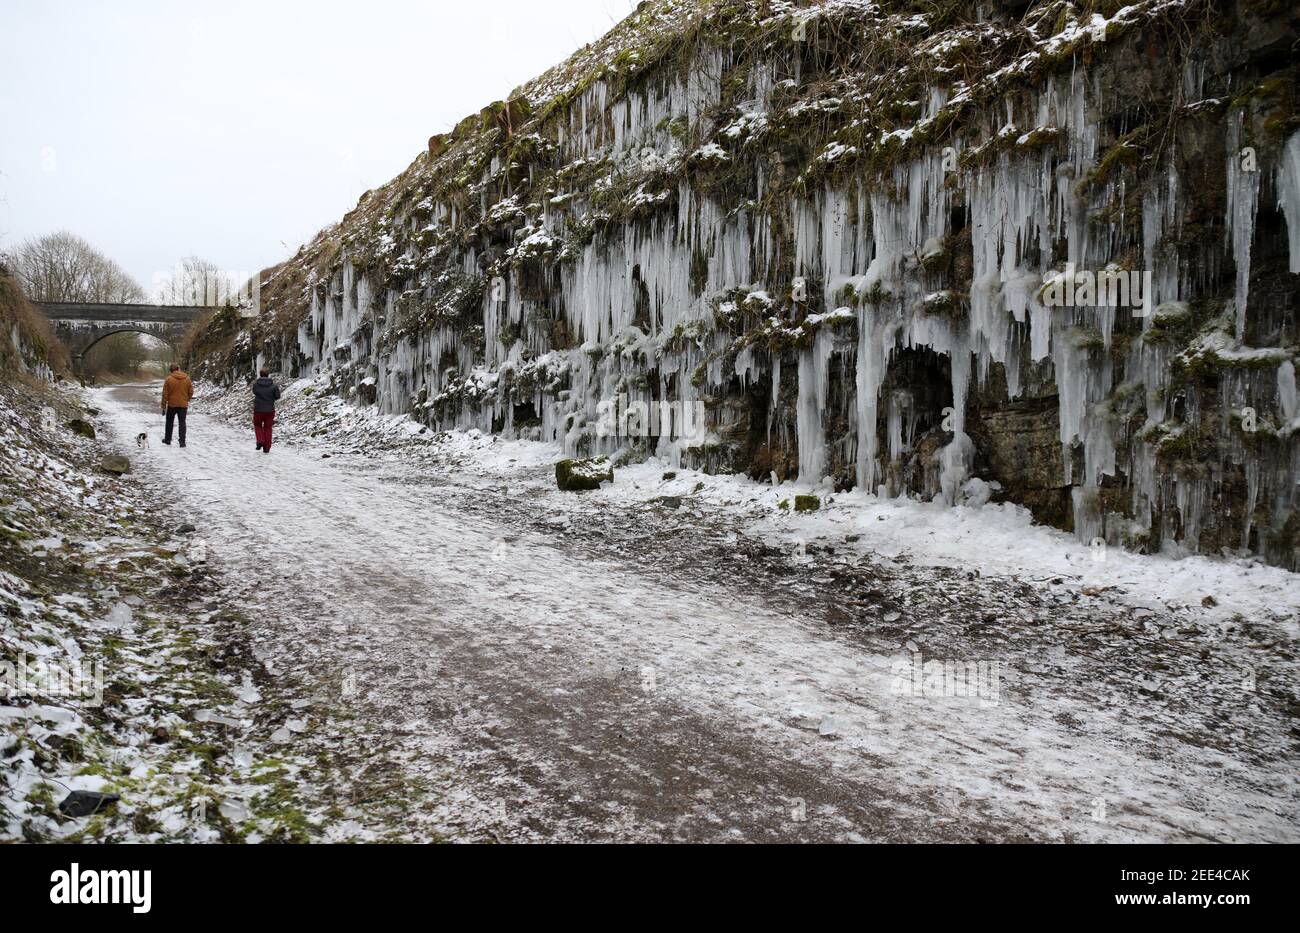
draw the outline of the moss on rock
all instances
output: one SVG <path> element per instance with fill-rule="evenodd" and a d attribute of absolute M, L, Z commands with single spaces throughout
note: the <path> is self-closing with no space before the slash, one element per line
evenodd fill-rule
<path fill-rule="evenodd" d="M 613 482 L 613 467 L 606 456 L 588 459 L 566 459 L 556 463 L 555 470 L 557 485 L 561 491 L 585 491 L 599 489 L 601 482 Z"/>

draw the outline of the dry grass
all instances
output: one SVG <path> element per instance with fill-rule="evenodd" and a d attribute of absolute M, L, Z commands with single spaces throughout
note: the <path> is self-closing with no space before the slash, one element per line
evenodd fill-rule
<path fill-rule="evenodd" d="M 192 324 L 177 348 L 177 362 L 193 376 L 204 378 L 220 378 L 220 374 L 230 365 L 230 355 L 238 338 L 244 331 L 245 325 L 234 308 L 222 308 L 203 315 Z"/>
<path fill-rule="evenodd" d="M 216 311 L 208 311 L 195 318 L 177 348 L 176 353 L 178 362 L 188 361 L 203 341 L 207 329 L 213 321 L 216 315 Z"/>

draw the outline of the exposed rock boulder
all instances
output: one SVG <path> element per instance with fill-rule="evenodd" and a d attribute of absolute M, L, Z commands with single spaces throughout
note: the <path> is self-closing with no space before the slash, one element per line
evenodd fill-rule
<path fill-rule="evenodd" d="M 105 472 L 115 475 L 122 475 L 130 472 L 130 462 L 127 457 L 120 455 L 108 455 L 103 458 L 100 463 L 100 468 Z"/>
<path fill-rule="evenodd" d="M 603 481 L 613 482 L 613 467 L 606 456 L 592 459 L 568 459 L 558 462 L 555 466 L 557 485 L 561 491 L 581 491 L 598 489 Z"/>
<path fill-rule="evenodd" d="M 807 494 L 809 495 L 796 495 L 794 501 L 794 508 L 796 512 L 810 512 L 819 510 L 821 503 L 818 496 Z"/>
<path fill-rule="evenodd" d="M 94 426 L 88 421 L 81 419 L 73 419 L 67 423 L 66 427 L 75 433 L 92 440 L 96 438 L 96 434 Z"/>
<path fill-rule="evenodd" d="M 120 795 L 80 790 L 70 792 L 59 805 L 59 810 L 69 817 L 78 818 L 93 815 L 120 801 Z"/>

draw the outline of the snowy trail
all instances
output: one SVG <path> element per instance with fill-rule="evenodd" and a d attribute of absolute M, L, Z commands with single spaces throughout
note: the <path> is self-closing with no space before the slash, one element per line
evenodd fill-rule
<path fill-rule="evenodd" d="M 449 509 L 437 488 L 400 486 L 361 466 L 279 445 L 269 457 L 254 450 L 253 434 L 194 411 L 188 450 L 160 446 L 151 395 L 123 387 L 97 394 L 120 439 L 149 429 L 155 446 L 132 454 L 138 470 L 190 513 L 208 548 L 250 603 L 258 654 L 280 671 L 308 672 L 322 684 L 356 683 L 355 713 L 372 719 L 376 735 L 400 735 L 410 763 L 445 789 L 437 820 L 451 835 L 576 839 L 1152 840 L 1295 841 L 1295 769 L 1259 772 L 1245 762 L 1172 742 L 1161 753 L 1102 693 L 1090 709 L 1045 690 L 1017 691 L 1018 669 L 1001 663 L 999 686 L 980 700 L 900 694 L 890 668 L 899 658 L 878 654 L 810 619 L 771 609 L 761 593 L 649 574 L 621 561 L 584 558 L 544 537 Z"/>

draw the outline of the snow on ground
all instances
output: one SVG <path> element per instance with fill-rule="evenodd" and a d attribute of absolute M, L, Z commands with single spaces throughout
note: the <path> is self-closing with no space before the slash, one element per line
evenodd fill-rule
<path fill-rule="evenodd" d="M 324 838 L 358 841 L 388 837 L 387 820 L 332 794 L 331 779 L 341 775 L 351 785 L 349 766 L 336 759 L 325 772 L 301 741 L 292 748 L 275 736 L 285 723 L 322 720 L 311 699 L 284 696 L 293 683 L 267 676 L 243 645 L 241 613 L 222 597 L 203 539 L 133 474 L 118 478 L 98 468 L 107 446 L 64 427 L 75 416 L 109 428 L 76 390 L 0 384 L 0 841 L 173 842 L 303 841 Z M 59 806 L 74 790 L 99 792 L 119 798 L 89 815 L 66 814 Z M 126 450 L 136 460 L 149 454 L 128 443 Z"/>
<path fill-rule="evenodd" d="M 688 496 L 698 505 L 730 509 L 753 521 L 750 531 L 771 544 L 794 551 L 815 541 L 832 541 L 857 553 L 907 559 L 924 565 L 952 567 L 975 573 L 1043 579 L 1058 577 L 1104 593 L 1104 598 L 1137 608 L 1172 607 L 1191 609 L 1205 621 L 1220 622 L 1239 616 L 1275 622 L 1289 638 L 1300 637 L 1300 575 L 1250 559 L 1168 554 L 1140 555 L 1116 547 L 1094 548 L 1067 533 L 1034 523 L 1028 510 L 1012 503 L 954 507 L 905 499 L 884 499 L 858 491 L 840 494 L 789 481 L 776 486 L 755 481 L 742 474 L 717 476 L 652 461 L 619 468 L 614 482 L 590 497 L 613 506 L 637 507 L 663 496 Z M 288 387 L 283 406 L 299 422 L 282 433 L 292 441 L 315 434 L 346 451 L 399 449 L 403 455 L 434 453 L 442 461 L 462 464 L 466 472 L 477 476 L 532 480 L 549 495 L 548 507 L 582 509 L 585 500 L 554 491 L 550 470 L 563 453 L 557 444 L 505 440 L 475 431 L 434 434 L 406 416 L 382 416 L 373 408 L 359 408 L 333 396 L 324 396 L 324 384 L 302 379 Z M 801 493 L 818 493 L 823 507 L 816 512 L 795 514 L 779 507 Z M 238 394 L 226 399 L 224 411 L 243 406 Z"/>
<path fill-rule="evenodd" d="M 356 685 L 348 706 L 363 741 L 386 740 L 408 778 L 433 786 L 432 825 L 451 838 L 959 840 L 1297 840 L 1295 621 L 1300 592 L 1294 575 L 1248 563 L 1095 553 L 1064 535 L 1031 526 L 1018 508 L 953 509 L 835 494 L 820 513 L 794 514 L 779 507 L 798 490 L 647 465 L 620 468 L 611 487 L 580 496 L 553 489 L 554 448 L 470 434 L 441 435 L 322 396 L 322 386 L 302 381 L 286 389 L 274 452 L 255 452 L 241 392 L 199 394 L 187 450 L 153 448 L 141 463 L 150 480 L 191 511 L 228 578 L 242 581 L 254 653 L 277 671 Z M 120 393 L 99 395 L 124 437 L 157 416 Z"/>
<path fill-rule="evenodd" d="M 184 537 L 161 533 L 143 517 L 138 491 L 95 469 L 97 445 L 62 427 L 70 417 L 85 417 L 73 392 L 0 387 L 0 688 L 0 840 L 216 841 L 224 835 L 214 796 L 212 822 L 195 818 L 211 790 L 230 778 L 207 767 L 202 754 L 214 737 L 196 714 L 206 712 L 237 721 L 242 709 L 219 679 L 194 659 L 217 645 L 201 631 L 181 631 L 166 620 L 178 603 L 203 597 L 201 560 Z M 122 801 L 92 816 L 73 818 L 57 807 L 73 790 L 120 794 Z M 196 601 L 189 614 L 205 622 L 217 614 Z"/>

